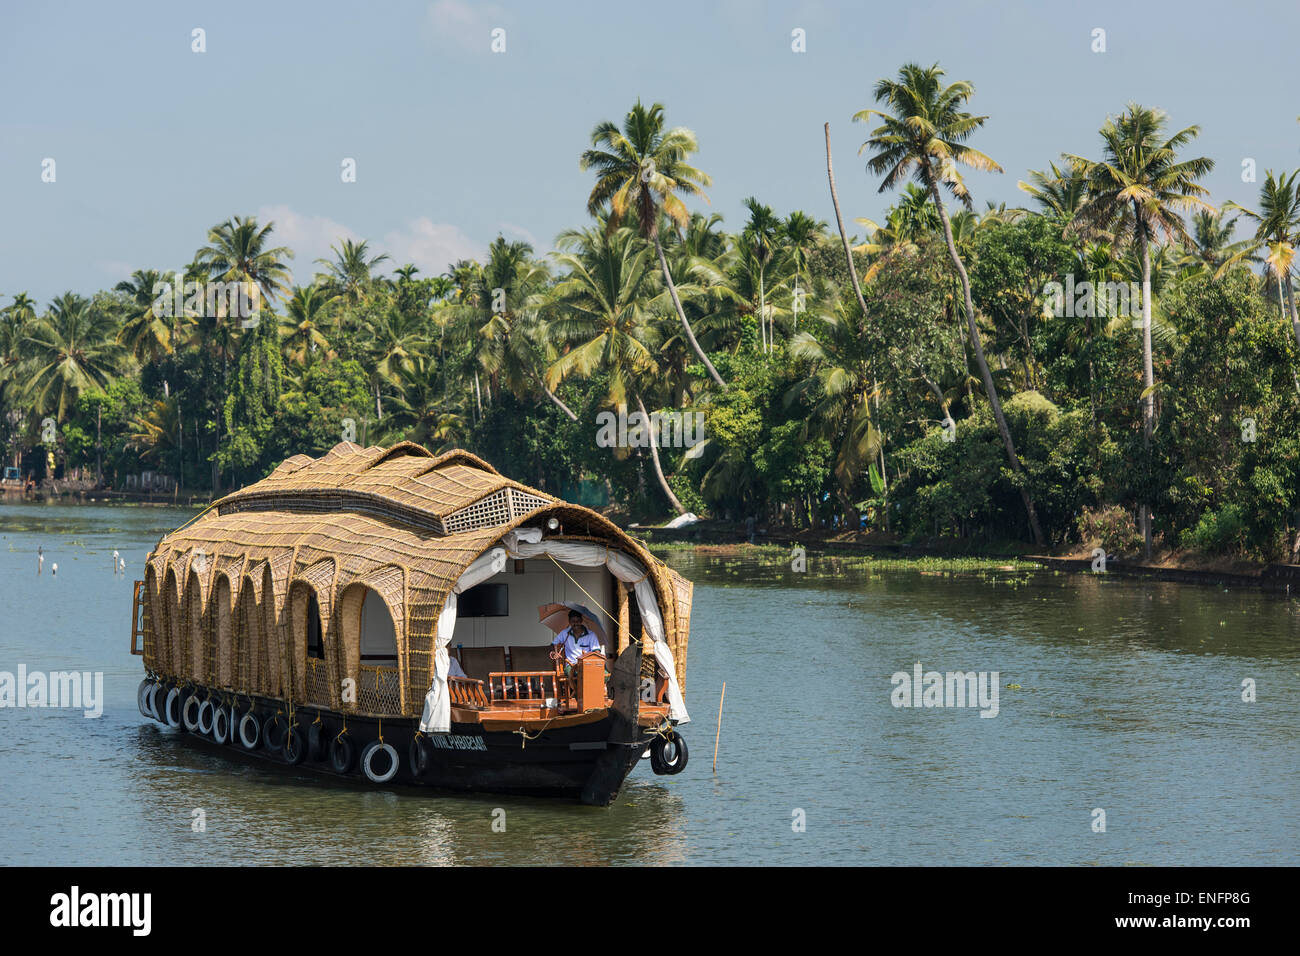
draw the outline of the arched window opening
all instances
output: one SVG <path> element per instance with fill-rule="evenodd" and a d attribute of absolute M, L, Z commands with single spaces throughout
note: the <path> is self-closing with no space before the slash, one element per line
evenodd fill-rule
<path fill-rule="evenodd" d="M 360 659 L 363 664 L 375 666 L 397 666 L 397 650 L 394 624 L 387 605 L 381 596 L 375 590 L 367 590 L 361 609 L 360 636 Z"/>
<path fill-rule="evenodd" d="M 307 632 L 306 651 L 308 657 L 323 661 L 325 657 L 321 622 L 318 602 L 315 594 L 311 594 L 308 599 L 307 614 Z"/>

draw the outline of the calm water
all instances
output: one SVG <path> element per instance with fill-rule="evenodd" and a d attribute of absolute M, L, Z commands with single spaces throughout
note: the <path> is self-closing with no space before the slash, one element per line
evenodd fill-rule
<path fill-rule="evenodd" d="M 689 768 L 678 777 L 655 777 L 644 761 L 614 806 L 605 810 L 539 799 L 452 796 L 348 785 L 245 760 L 213 746 L 188 742 L 138 715 L 134 696 L 142 666 L 128 653 L 131 586 L 155 540 L 193 512 L 128 507 L 0 505 L 0 671 L 102 670 L 106 702 L 98 720 L 70 710 L 0 709 L 0 863 L 79 864 L 225 863 L 422 864 L 606 863 L 687 864 L 1300 864 L 1300 648 L 1300 604 L 1263 593 L 1039 573 L 932 574 L 868 571 L 859 563 L 811 556 L 808 574 L 793 574 L 771 554 L 746 560 L 685 554 L 670 561 L 697 582 L 686 696 L 694 721 L 683 730 L 692 750 Z M 975 709 L 903 709 L 890 706 L 891 675 L 920 661 L 928 671 L 999 671 L 1000 713 L 988 720 Z M 722 681 L 727 681 L 718 773 L 709 772 Z M 114 548 L 129 562 L 125 579 L 110 570 Z M 1240 701 L 1245 678 L 1257 682 L 1258 702 Z M 1106 833 L 1092 832 L 1094 807 L 1106 811 Z M 505 808 L 506 833 L 492 831 L 494 808 Z M 206 833 L 190 828 L 194 809 L 205 811 Z M 36 577 L 37 546 L 45 547 L 45 574 Z M 791 827 L 799 809 L 807 821 L 804 833 Z"/>

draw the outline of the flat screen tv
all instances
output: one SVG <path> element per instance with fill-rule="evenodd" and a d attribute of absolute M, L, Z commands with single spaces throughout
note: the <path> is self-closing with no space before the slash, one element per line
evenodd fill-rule
<path fill-rule="evenodd" d="M 508 585 L 504 583 L 483 583 L 464 592 L 458 597 L 457 617 L 501 617 L 509 615 L 508 604 Z"/>

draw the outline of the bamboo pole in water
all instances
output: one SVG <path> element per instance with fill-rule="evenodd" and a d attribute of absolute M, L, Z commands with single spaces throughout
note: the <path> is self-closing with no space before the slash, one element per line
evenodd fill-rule
<path fill-rule="evenodd" d="M 717 727 L 717 731 L 715 737 L 715 749 L 713 761 L 713 773 L 716 774 L 717 758 L 720 735 L 723 705 L 725 697 L 725 680 L 722 686 L 719 705 L 719 713 Z"/>

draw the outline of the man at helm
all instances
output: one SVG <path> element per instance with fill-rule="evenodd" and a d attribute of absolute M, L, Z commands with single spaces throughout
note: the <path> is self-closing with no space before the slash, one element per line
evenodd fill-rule
<path fill-rule="evenodd" d="M 571 675 L 573 667 L 586 653 L 598 652 L 604 655 L 604 649 L 595 633 L 584 625 L 582 614 L 576 610 L 570 610 L 568 616 L 569 626 L 558 634 L 552 642 L 553 649 L 552 654 L 563 653 L 565 662 L 564 670 L 566 675 Z"/>

